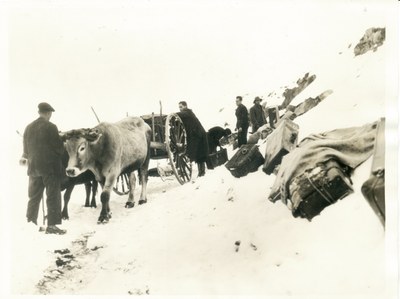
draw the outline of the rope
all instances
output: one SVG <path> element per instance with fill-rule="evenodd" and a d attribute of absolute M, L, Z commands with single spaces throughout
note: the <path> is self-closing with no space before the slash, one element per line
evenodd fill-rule
<path fill-rule="evenodd" d="M 330 200 L 322 191 L 318 189 L 316 185 L 313 183 L 309 177 L 308 172 L 306 176 L 307 178 L 307 179 L 310 183 L 313 188 L 330 204 L 334 203 L 334 201 L 331 197 Z"/>

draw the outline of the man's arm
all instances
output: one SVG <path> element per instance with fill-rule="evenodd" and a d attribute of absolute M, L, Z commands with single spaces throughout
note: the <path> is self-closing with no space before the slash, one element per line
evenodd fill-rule
<path fill-rule="evenodd" d="M 251 123 L 256 125 L 257 123 L 255 110 L 252 106 L 252 108 L 250 108 L 250 121 Z"/>
<path fill-rule="evenodd" d="M 23 152 L 22 157 L 26 159 L 28 158 L 28 151 L 27 138 L 28 132 L 27 134 L 28 128 L 26 128 L 23 135 Z"/>
<path fill-rule="evenodd" d="M 50 143 L 51 148 L 58 156 L 62 156 L 64 149 L 64 145 L 59 135 L 58 130 L 56 125 L 52 124 L 50 124 L 48 131 L 49 145 Z"/>
<path fill-rule="evenodd" d="M 28 154 L 27 136 L 28 134 L 27 135 L 28 128 L 26 128 L 23 135 L 23 153 L 19 161 L 19 163 L 22 167 L 23 166 L 27 164 Z"/>

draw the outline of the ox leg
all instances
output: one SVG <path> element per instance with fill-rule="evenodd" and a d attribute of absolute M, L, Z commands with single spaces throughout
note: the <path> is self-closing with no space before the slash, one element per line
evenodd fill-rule
<path fill-rule="evenodd" d="M 97 208 L 96 199 L 97 191 L 98 187 L 98 183 L 95 179 L 93 182 L 92 180 L 92 197 L 90 206 L 94 208 Z"/>
<path fill-rule="evenodd" d="M 129 193 L 128 200 L 126 203 L 125 207 L 128 208 L 133 208 L 135 204 L 134 199 L 134 195 L 136 184 L 136 177 L 134 172 L 132 171 L 129 176 L 129 179 L 131 187 Z"/>
<path fill-rule="evenodd" d="M 102 208 L 100 215 L 98 219 L 98 223 L 104 223 L 108 222 L 111 217 L 111 213 L 109 203 L 110 195 L 112 188 L 112 186 L 115 184 L 116 176 L 114 175 L 111 176 L 106 178 L 101 196 Z"/>
<path fill-rule="evenodd" d="M 86 194 L 85 207 L 90 207 L 90 201 L 91 189 L 92 187 L 91 182 L 88 182 L 84 184 L 85 186 Z"/>
<path fill-rule="evenodd" d="M 68 205 L 72 192 L 74 188 L 74 185 L 71 185 L 66 188 L 64 195 L 64 206 L 62 212 L 62 219 L 67 220 L 69 219 L 68 209 Z"/>
<path fill-rule="evenodd" d="M 139 205 L 143 204 L 147 202 L 147 190 L 148 172 L 148 167 L 142 167 L 139 172 L 141 184 L 141 193 L 139 203 Z"/>

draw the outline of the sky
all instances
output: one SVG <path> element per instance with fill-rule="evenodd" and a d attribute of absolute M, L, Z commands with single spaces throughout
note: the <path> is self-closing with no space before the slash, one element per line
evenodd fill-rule
<path fill-rule="evenodd" d="M 348 47 L 348 41 L 358 40 L 364 32 L 368 23 L 375 27 L 379 19 L 384 26 L 386 1 L 311 1 L 173 1 L 95 2 L 65 2 L 43 1 L 33 3 L 24 1 L 9 6 L 7 11 L 9 101 L 11 105 L 11 130 L 23 131 L 24 127 L 37 116 L 37 104 L 42 101 L 48 101 L 55 109 L 52 120 L 62 130 L 95 126 L 97 122 L 90 107 L 94 107 L 101 121 L 117 121 L 129 114 L 136 116 L 159 111 L 159 100 L 163 105 L 163 113 L 177 112 L 177 102 L 185 99 L 207 128 L 213 125 L 223 125 L 225 121 L 214 116 L 219 109 L 226 108 L 233 117 L 235 107 L 234 100 L 237 95 L 243 95 L 246 106 L 250 106 L 255 95 L 264 97 L 276 88 L 292 84 L 306 72 L 315 72 L 334 63 L 329 57 Z M 353 30 L 347 30 L 350 23 Z"/>

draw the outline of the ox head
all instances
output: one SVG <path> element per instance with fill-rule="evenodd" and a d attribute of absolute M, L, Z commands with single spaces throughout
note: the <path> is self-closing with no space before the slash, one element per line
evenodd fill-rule
<path fill-rule="evenodd" d="M 92 165 L 94 164 L 94 157 L 92 147 L 98 142 L 102 135 L 97 128 L 92 129 L 85 129 L 73 130 L 65 132 L 60 133 L 61 139 L 65 142 L 65 146 L 69 156 L 68 167 L 67 165 L 66 172 L 67 176 L 73 177 L 77 176 L 88 169 Z"/>

